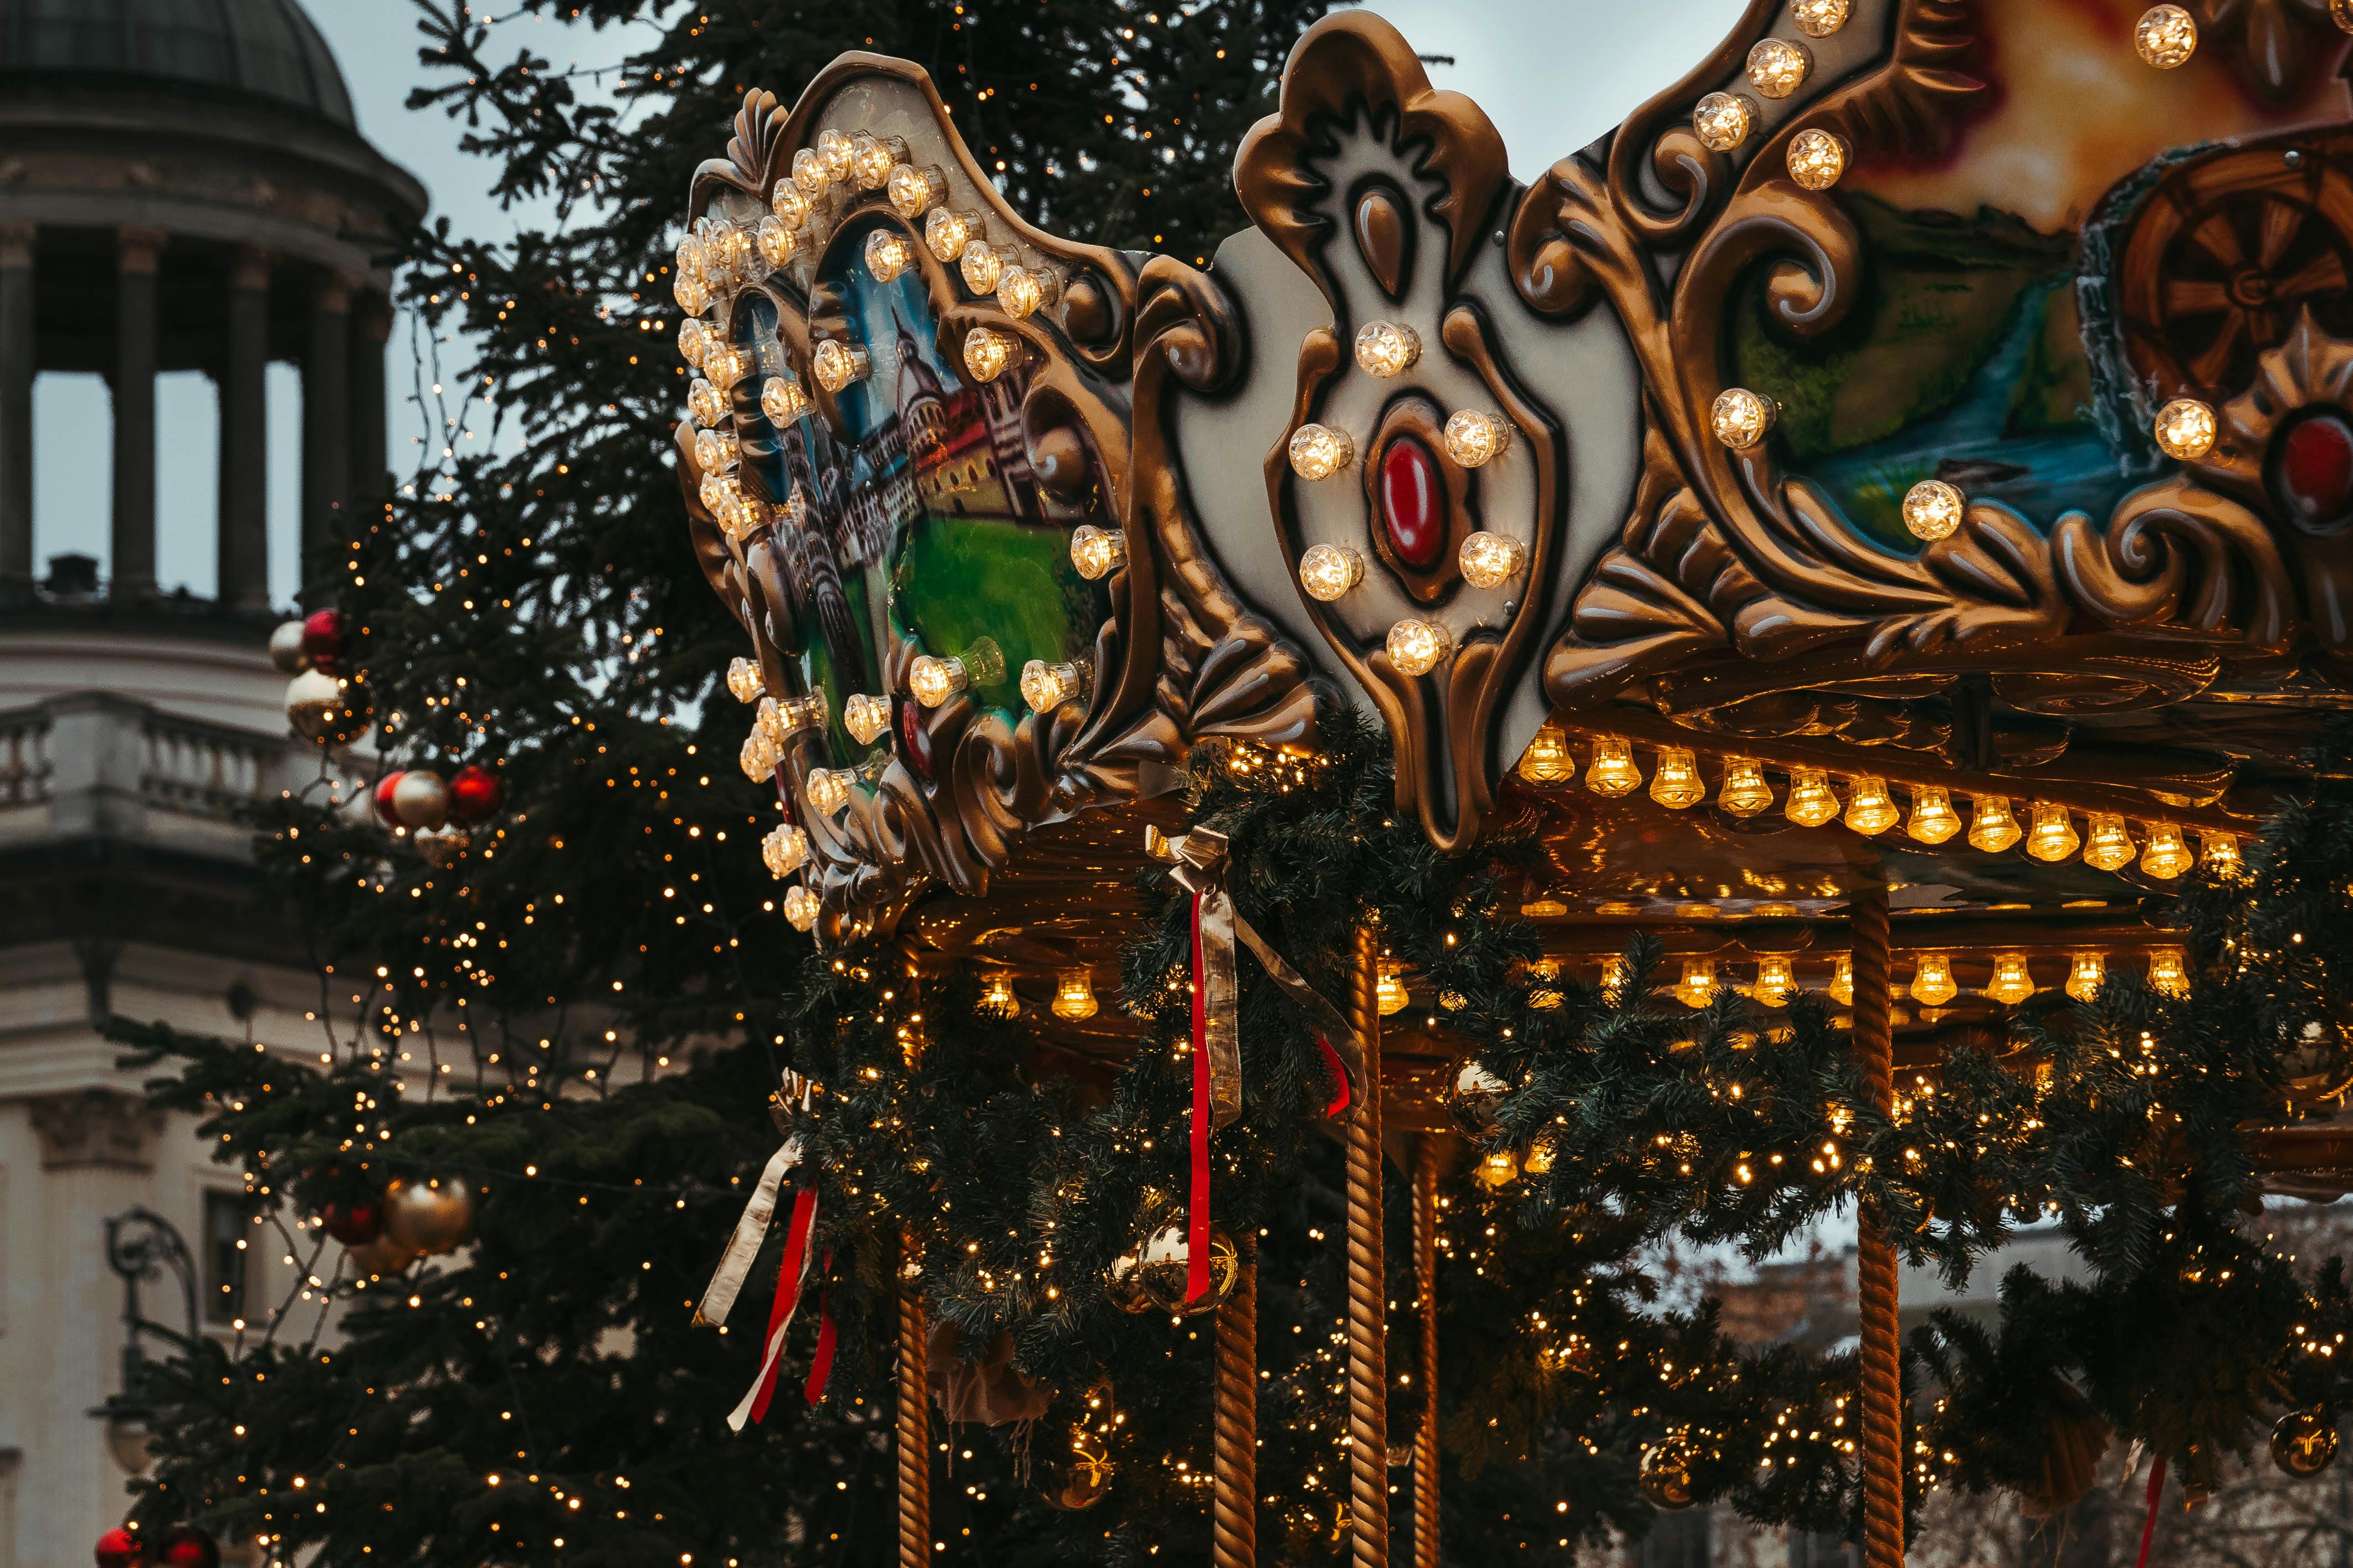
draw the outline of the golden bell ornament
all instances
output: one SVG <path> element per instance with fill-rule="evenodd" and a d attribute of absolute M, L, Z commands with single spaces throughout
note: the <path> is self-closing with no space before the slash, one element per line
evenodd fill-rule
<path fill-rule="evenodd" d="M 1652 799 L 1672 809 L 1687 808 L 1704 799 L 1706 791 L 1693 752 L 1686 748 L 1667 747 L 1662 749 L 1649 792 Z"/>
<path fill-rule="evenodd" d="M 2150 951 L 2147 959 L 2147 984 L 2151 991 L 2176 997 L 2187 996 L 2189 990 L 2189 978 L 2187 971 L 2185 952 L 2178 948 L 2160 948 Z"/>
<path fill-rule="evenodd" d="M 2166 822 L 2147 823 L 2147 840 L 2139 862 L 2140 869 L 2148 876 L 2162 880 L 2177 879 L 2190 868 L 2196 860 L 2178 826 Z"/>
<path fill-rule="evenodd" d="M 1385 963 L 1379 965 L 1376 991 L 1377 1010 L 1382 1016 L 1391 1016 L 1404 1008 L 1409 998 L 1408 989 L 1400 978 L 1398 965 Z"/>
<path fill-rule="evenodd" d="M 1556 1146 L 1550 1135 L 1545 1134 L 1534 1140 L 1521 1163 L 1521 1169 L 1528 1175 L 1543 1175 L 1548 1173 L 1554 1166 L 1556 1155 Z"/>
<path fill-rule="evenodd" d="M 1020 1005 L 1009 973 L 1000 971 L 990 973 L 984 982 L 977 1005 L 980 1010 L 999 1017 L 1013 1017 L 1020 1012 Z"/>
<path fill-rule="evenodd" d="M 2009 798 L 1998 795 L 1972 795 L 1972 819 L 1968 840 L 1971 847 L 1989 853 L 2001 852 L 2017 843 L 2023 832 L 2012 815 Z"/>
<path fill-rule="evenodd" d="M 1729 815 L 1745 818 L 1757 815 L 1772 804 L 1774 793 L 1758 763 L 1754 759 L 1736 756 L 1725 759 L 1724 776 L 1718 792 L 1717 805 Z"/>
<path fill-rule="evenodd" d="M 1585 786 L 1594 793 L 1609 797 L 1623 796 L 1641 784 L 1642 777 L 1639 763 L 1635 761 L 1630 742 L 1621 736 L 1595 736 L 1591 759 L 1585 776 Z"/>
<path fill-rule="evenodd" d="M 1673 992 L 1678 1000 L 1694 1008 L 1705 1008 L 1715 998 L 1717 989 L 1714 963 L 1711 959 L 1694 958 L 1684 961 L 1682 975 Z"/>
<path fill-rule="evenodd" d="M 2094 813 L 2089 819 L 2089 833 L 2084 854 L 2085 863 L 2102 870 L 2116 871 L 2132 863 L 2135 848 L 2129 831 L 2121 816 L 2112 814 Z"/>
<path fill-rule="evenodd" d="M 1845 818 L 1846 825 L 1854 831 L 1868 836 L 1883 832 L 1900 821 L 1900 814 L 1890 795 L 1884 779 L 1877 775 L 1861 774 L 1852 779 Z"/>
<path fill-rule="evenodd" d="M 1949 955 L 1942 952 L 1925 952 L 1917 958 L 1914 977 L 1907 990 L 1912 998 L 1925 1005 L 1938 1006 L 1954 999 L 1957 993 L 1957 986 L 1952 973 Z"/>
<path fill-rule="evenodd" d="M 1090 972 L 1083 969 L 1064 972 L 1059 978 L 1056 993 L 1051 1004 L 1051 1010 L 1057 1016 L 1072 1021 L 1083 1020 L 1093 1016 L 1098 1009 L 1098 1002 L 1092 991 Z"/>
<path fill-rule="evenodd" d="M 1498 1190 L 1513 1182 L 1519 1174 L 1519 1162 L 1509 1149 L 1499 1149 L 1487 1152 L 1473 1170 L 1473 1178 L 1483 1187 L 1491 1191 Z"/>
<path fill-rule="evenodd" d="M 1791 769 L 1789 793 L 1784 808 L 1788 820 L 1800 826 L 1811 827 L 1823 826 L 1839 815 L 1840 804 L 1825 772 L 1820 769 L 1801 767 Z"/>
<path fill-rule="evenodd" d="M 2055 803 L 2038 801 L 2032 804 L 2032 826 L 2026 836 L 2026 850 L 2031 857 L 2048 862 L 2063 861 L 2075 853 L 2082 843 L 2066 807 Z"/>
<path fill-rule="evenodd" d="M 386 1187 L 384 1204 L 384 1230 L 396 1243 L 418 1254 L 438 1255 L 452 1251 L 471 1239 L 477 1205 L 470 1186 L 460 1177 L 440 1177 L 423 1181 L 396 1180 Z"/>
<path fill-rule="evenodd" d="M 1992 976 L 1985 989 L 1985 994 L 1995 1001 L 2012 1005 L 2024 1002 L 2034 994 L 2036 988 L 2030 973 L 2025 956 L 2020 952 L 1996 955 Z"/>
<path fill-rule="evenodd" d="M 2234 878 L 2243 870 L 2243 862 L 2235 835 L 2220 832 L 2206 832 L 2201 834 L 2201 866 L 2211 875 L 2221 878 Z"/>
<path fill-rule="evenodd" d="M 2064 987 L 2067 994 L 2080 1003 L 2089 1003 L 2095 1000 L 2105 982 L 2105 955 L 2095 952 L 2079 952 L 2074 956 L 2071 972 Z"/>
<path fill-rule="evenodd" d="M 1797 988 L 1791 960 L 1785 956 L 1772 955 L 1759 958 L 1756 981 L 1750 990 L 1753 999 L 1765 1005 L 1778 1007 L 1785 1005 Z"/>
<path fill-rule="evenodd" d="M 1852 955 L 1841 954 L 1834 957 L 1832 975 L 1827 989 L 1833 999 L 1842 1005 L 1852 1005 L 1853 1002 L 1852 964 Z"/>
<path fill-rule="evenodd" d="M 1912 815 L 1906 825 L 1906 835 L 1917 842 L 1933 846 L 1947 842 L 1961 830 L 1961 822 L 1950 801 L 1947 791 L 1942 786 L 1924 785 L 1914 788 Z"/>
<path fill-rule="evenodd" d="M 1516 772 L 1529 783 L 1548 784 L 1567 782 L 1575 775 L 1575 759 L 1564 733 L 1557 726 L 1546 724 L 1540 727 L 1519 760 Z"/>

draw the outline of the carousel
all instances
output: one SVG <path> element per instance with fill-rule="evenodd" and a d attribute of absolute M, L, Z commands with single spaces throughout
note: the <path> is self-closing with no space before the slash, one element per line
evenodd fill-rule
<path fill-rule="evenodd" d="M 1410 44 L 1375 15 L 1337 13 L 1305 35 L 1233 173 L 1250 222 L 1204 266 L 1062 241 L 1010 210 L 914 65 L 847 54 L 788 107 L 756 90 L 692 184 L 674 281 L 692 389 L 676 447 L 696 556 L 749 642 L 728 681 L 749 720 L 744 770 L 775 784 L 780 819 L 761 847 L 790 919 L 826 946 L 884 936 L 914 964 L 977 963 L 1036 1034 L 1039 1060 L 1075 1071 L 1134 1049 L 1131 1022 L 1099 998 L 1141 921 L 1135 875 L 1156 858 L 1215 892 L 1217 848 L 1182 832 L 1187 753 L 1219 740 L 1267 759 L 1310 753 L 1334 704 L 1374 715 L 1394 749 L 1397 818 L 1463 855 L 1506 829 L 1537 845 L 1514 886 L 1550 973 L 1604 977 L 1634 931 L 1657 939 L 1678 1001 L 1828 995 L 1881 1102 L 1960 1043 L 1999 1043 L 2012 1012 L 2043 992 L 2089 998 L 2119 973 L 2178 986 L 2185 958 L 2165 898 L 2194 868 L 2234 866 L 2327 718 L 2353 704 L 2353 163 L 2344 8 L 1755 0 L 1734 33 L 1611 133 L 1521 184 L 1482 110 L 1431 85 Z M 1381 1210 L 1385 1165 L 1428 1167 L 1461 1061 L 1444 1005 L 1366 932 L 1330 1034 L 1364 1091 L 1346 1111 L 1349 1227 L 1353 1562 L 1388 1561 Z M 1861 1247 L 1866 1557 L 1901 1561 L 1895 1251 L 1867 1225 Z M 1219 1308 L 1215 1561 L 1253 1563 L 1249 1295 Z M 2277 1191 L 2331 1195 L 2353 1181 L 2353 1134 L 2318 1115 L 2261 1132 L 2254 1144 Z M 1405 1500 L 1418 1563 L 1436 1564 L 1436 1431 L 1421 1424 Z M 901 1342 L 902 1447 L 927 1445 L 920 1302 Z M 901 1563 L 928 1563 L 924 1466 L 902 1462 Z M 2316 1066 L 2306 1110 L 2347 1088 Z"/>

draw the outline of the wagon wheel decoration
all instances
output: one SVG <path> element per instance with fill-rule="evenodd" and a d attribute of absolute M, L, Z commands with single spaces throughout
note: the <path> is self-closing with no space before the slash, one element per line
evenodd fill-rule
<path fill-rule="evenodd" d="M 2133 224 L 2122 268 L 2125 347 L 2137 379 L 2153 383 L 2160 398 L 2184 394 L 2221 401 L 2243 389 L 2254 373 L 2257 356 L 2281 343 L 2306 307 L 2333 330 L 2353 326 L 2348 286 L 2353 275 L 2353 150 L 2339 139 L 2321 145 L 2267 145 L 2186 163 L 2162 176 Z"/>

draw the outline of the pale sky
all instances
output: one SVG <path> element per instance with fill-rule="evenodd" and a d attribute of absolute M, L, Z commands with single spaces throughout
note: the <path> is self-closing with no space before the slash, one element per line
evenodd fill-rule
<path fill-rule="evenodd" d="M 1742 6 L 1734 0 L 1381 0 L 1375 5 L 1423 54 L 1453 55 L 1455 63 L 1430 68 L 1434 83 L 1470 94 L 1486 110 L 1506 140 L 1514 174 L 1525 180 L 1606 132 L 1651 93 L 1676 79 L 1733 26 Z M 343 65 L 364 134 L 427 184 L 435 211 L 461 232 L 504 234 L 514 221 L 481 195 L 490 166 L 457 151 L 460 129 L 437 111 L 408 112 L 405 96 L 420 77 L 413 9 L 402 0 L 303 0 Z M 36 563 L 74 550 L 108 561 L 110 416 L 106 389 L 100 377 L 47 374 L 36 384 Z M 216 413 L 212 384 L 195 373 L 164 377 L 159 387 L 159 579 L 208 596 L 214 586 Z M 295 518 L 299 490 L 300 377 L 291 365 L 270 366 L 269 488 L 272 589 L 279 602 L 290 603 L 296 582 Z M 391 460 L 397 474 L 413 467 L 423 426 L 408 395 L 413 384 L 407 322 L 396 325 L 388 353 Z M 562 63 L 601 64 L 628 51 L 628 39 L 543 22 L 525 23 L 534 50 Z M 507 51 L 529 35 L 516 31 Z"/>

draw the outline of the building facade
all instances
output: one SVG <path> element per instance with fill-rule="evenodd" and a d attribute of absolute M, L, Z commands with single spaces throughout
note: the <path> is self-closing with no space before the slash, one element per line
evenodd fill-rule
<path fill-rule="evenodd" d="M 427 205 L 423 187 L 360 137 L 337 62 L 295 0 L 0 0 L 0 1568 L 79 1563 L 122 1514 L 138 1430 L 93 1414 L 124 1390 L 125 1280 L 109 1258 L 109 1223 L 144 1210 L 185 1243 L 185 1271 L 151 1250 L 141 1315 L 173 1331 L 229 1335 L 247 1307 L 287 1282 L 275 1247 L 248 1223 L 236 1173 L 212 1164 L 190 1121 L 153 1113 L 104 1031 L 110 1020 L 153 1021 L 300 1054 L 319 1050 L 316 980 L 298 930 L 269 905 L 250 853 L 249 808 L 320 777 L 320 755 L 286 734 L 282 677 L 269 666 L 264 374 L 272 361 L 300 366 L 304 581 L 342 564 L 330 552 L 386 496 L 385 343 L 392 318 L 386 254 Z M 98 373 L 111 383 L 112 443 L 72 460 L 112 472 L 110 579 L 85 556 L 33 561 L 33 384 L 50 371 Z M 221 410 L 216 597 L 157 593 L 157 518 L 156 376 L 190 369 L 213 380 Z M 118 1244 L 162 1235 L 139 1221 L 117 1228 Z"/>

